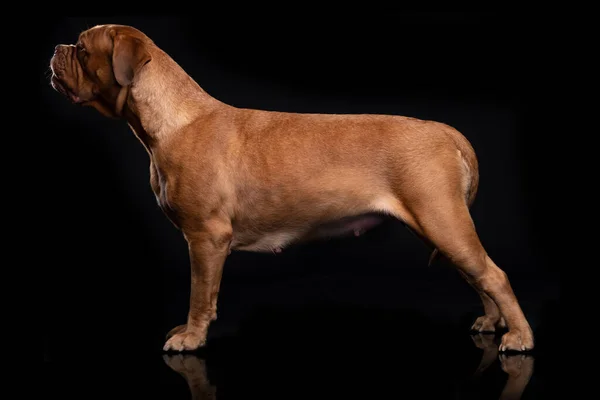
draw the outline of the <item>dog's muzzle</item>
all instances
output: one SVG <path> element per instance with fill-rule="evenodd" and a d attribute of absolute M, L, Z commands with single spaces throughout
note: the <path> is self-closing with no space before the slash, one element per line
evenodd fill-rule
<path fill-rule="evenodd" d="M 72 103 L 79 104 L 84 101 L 76 94 L 74 90 L 69 87 L 65 78 L 68 68 L 68 63 L 73 62 L 73 58 L 75 55 L 75 46 L 69 45 L 59 45 L 55 47 L 55 51 L 50 62 L 50 68 L 52 72 L 51 81 L 51 85 L 55 90 L 68 98 Z"/>

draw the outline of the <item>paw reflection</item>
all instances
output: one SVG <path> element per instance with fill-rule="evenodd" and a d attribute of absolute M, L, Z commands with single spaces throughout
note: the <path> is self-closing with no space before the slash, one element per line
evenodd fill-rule
<path fill-rule="evenodd" d="M 508 374 L 508 379 L 500 397 L 501 400 L 515 400 L 520 399 L 533 373 L 534 358 L 530 355 L 509 355 L 501 354 L 500 359 L 502 370 Z"/>
<path fill-rule="evenodd" d="M 495 336 L 491 334 L 486 334 L 478 333 L 480 334 L 473 335 L 472 339 L 476 347 L 483 350 L 483 353 L 478 367 L 474 373 L 474 377 L 480 376 L 484 371 L 488 369 L 490 365 L 494 363 L 497 358 L 498 354 L 498 346 L 495 342 Z"/>
<path fill-rule="evenodd" d="M 517 355 L 509 356 L 502 354 L 500 358 L 502 370 L 511 376 L 516 377 L 524 375 L 530 378 L 533 372 L 533 357 L 526 355 Z"/>
<path fill-rule="evenodd" d="M 478 378 L 499 358 L 501 368 L 508 376 L 499 400 L 516 400 L 520 399 L 533 373 L 534 357 L 527 354 L 506 355 L 505 353 L 498 355 L 498 345 L 496 336 L 492 334 L 480 334 L 472 335 L 472 339 L 476 347 L 483 350 L 483 353 L 479 365 L 473 375 L 474 378 Z"/>
<path fill-rule="evenodd" d="M 178 354 L 176 355 L 164 355 L 163 359 L 170 368 L 181 375 L 186 381 L 190 390 L 193 400 L 209 400 L 216 399 L 216 388 L 210 384 L 207 377 L 205 361 L 194 355 L 190 354 Z"/>

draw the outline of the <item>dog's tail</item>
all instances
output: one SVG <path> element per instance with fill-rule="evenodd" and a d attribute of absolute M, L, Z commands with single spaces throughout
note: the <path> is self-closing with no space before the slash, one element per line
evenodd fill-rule
<path fill-rule="evenodd" d="M 469 178 L 469 184 L 466 191 L 466 202 L 468 207 L 470 208 L 474 202 L 478 190 L 479 178 L 478 161 L 473 148 L 469 141 L 464 136 L 454 129 L 449 127 L 450 128 L 446 132 L 454 142 L 461 154 L 463 163 Z M 431 266 L 434 261 L 439 257 L 439 251 L 436 247 L 431 254 L 428 262 L 428 266 Z"/>
<path fill-rule="evenodd" d="M 428 266 L 431 266 L 437 257 L 439 253 L 438 248 L 434 249 L 430 257 L 428 262 Z"/>

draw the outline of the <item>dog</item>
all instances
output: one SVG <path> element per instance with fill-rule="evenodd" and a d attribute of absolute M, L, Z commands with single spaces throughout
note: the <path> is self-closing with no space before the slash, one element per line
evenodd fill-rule
<path fill-rule="evenodd" d="M 226 104 L 211 96 L 166 53 L 141 31 L 125 25 L 98 25 L 81 33 L 75 45 L 57 45 L 50 62 L 52 87 L 75 104 L 93 107 L 107 117 L 125 120 L 147 151 L 150 161 L 150 185 L 164 214 L 182 233 L 188 245 L 191 268 L 191 293 L 187 322 L 168 332 L 164 351 L 192 351 L 204 345 L 210 322 L 216 319 L 216 306 L 224 262 L 232 250 L 278 252 L 293 243 L 340 235 L 358 235 L 381 222 L 383 216 L 397 218 L 433 248 L 432 259 L 439 254 L 452 263 L 481 297 L 485 313 L 474 322 L 472 331 L 493 332 L 498 328 L 507 328 L 499 347 L 500 351 L 528 351 L 534 347 L 533 333 L 504 272 L 489 257 L 479 240 L 470 212 L 479 184 L 477 157 L 469 141 L 457 130 L 444 123 L 394 115 L 292 113 L 239 108 Z"/>

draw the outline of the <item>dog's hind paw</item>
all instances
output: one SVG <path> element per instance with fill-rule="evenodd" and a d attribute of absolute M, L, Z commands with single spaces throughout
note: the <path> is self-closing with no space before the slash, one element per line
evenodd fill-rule
<path fill-rule="evenodd" d="M 505 321 L 503 317 L 498 318 L 496 317 L 492 317 L 485 315 L 484 316 L 478 317 L 472 326 L 470 331 L 481 332 L 479 333 L 487 332 L 491 333 L 496 331 L 497 328 L 502 329 L 506 327 Z"/>
<path fill-rule="evenodd" d="M 180 333 L 175 334 L 169 339 L 168 339 L 163 348 L 164 351 L 192 351 L 197 349 L 205 344 L 205 339 L 199 334 L 195 332 L 184 331 Z"/>
<path fill-rule="evenodd" d="M 519 352 L 524 351 L 528 351 L 534 348 L 534 341 L 533 334 L 531 329 L 521 330 L 517 330 L 513 329 L 508 332 L 502 336 L 502 340 L 498 350 L 502 352 L 507 351 L 515 351 Z"/>

